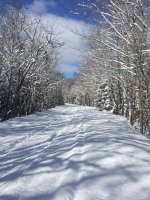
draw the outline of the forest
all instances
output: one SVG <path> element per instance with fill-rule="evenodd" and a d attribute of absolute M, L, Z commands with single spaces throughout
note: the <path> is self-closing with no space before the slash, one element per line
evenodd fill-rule
<path fill-rule="evenodd" d="M 150 0 L 0 0 L 0 200 L 150 200 Z"/>
<path fill-rule="evenodd" d="M 56 34 L 52 25 L 48 29 L 42 23 L 39 18 L 30 15 L 23 7 L 19 8 L 11 6 L 6 6 L 0 10 L 0 107 L 0 115 L 1 121 L 18 116 L 27 115 L 38 111 L 42 111 L 56 106 L 64 104 L 64 102 L 89 106 L 95 106 L 101 111 L 105 110 L 110 111 L 115 114 L 125 116 L 130 122 L 134 126 L 144 135 L 150 135 L 150 4 L 148 0 L 109 0 L 105 1 L 99 0 L 92 0 L 84 2 L 80 1 L 76 8 L 76 12 L 84 16 L 87 20 L 87 33 L 81 36 L 87 46 L 86 50 L 81 52 L 84 62 L 79 73 L 75 77 L 70 80 L 64 80 L 63 74 L 57 70 L 57 59 L 62 47 L 64 43 L 60 36 Z"/>
<path fill-rule="evenodd" d="M 61 47 L 62 47 L 63 43 L 60 39 L 54 32 L 52 26 L 48 29 L 43 25 L 39 19 L 29 13 L 23 8 L 16 8 L 9 5 L 1 9 L 0 16 L 0 88 L 0 117 L 2 121 L 13 117 L 31 114 L 37 111 L 42 111 L 64 103 L 62 92 L 62 87 L 63 77 L 60 72 L 56 71 L 57 61 L 57 56 Z"/>
<path fill-rule="evenodd" d="M 145 135 L 150 135 L 150 2 L 142 0 L 118 0 L 104 1 L 98 0 L 96 1 L 88 1 L 88 4 L 84 3 L 80 4 L 78 10 L 86 16 L 93 23 L 89 27 L 89 32 L 82 37 L 87 41 L 88 46 L 88 50 L 82 52 L 85 61 L 81 72 L 72 80 L 68 84 L 69 93 L 66 97 L 67 102 L 76 103 L 81 105 L 96 106 L 100 111 L 105 110 L 110 111 L 115 114 L 125 116 L 130 122 L 133 125 L 137 128 Z"/>

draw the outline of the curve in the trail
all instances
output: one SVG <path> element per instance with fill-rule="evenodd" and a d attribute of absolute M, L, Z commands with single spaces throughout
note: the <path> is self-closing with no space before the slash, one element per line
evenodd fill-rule
<path fill-rule="evenodd" d="M 67 105 L 54 108 L 45 112 L 39 113 L 24 117 L 9 120 L 0 124 L 0 200 L 129 200 L 150 200 L 150 141 L 143 136 L 135 133 L 134 129 L 128 123 L 124 117 L 117 116 L 107 112 L 100 112 L 93 108 L 67 104 Z"/>

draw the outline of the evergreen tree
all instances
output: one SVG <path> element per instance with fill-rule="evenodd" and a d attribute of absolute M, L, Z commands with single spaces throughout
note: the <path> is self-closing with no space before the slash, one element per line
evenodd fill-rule
<path fill-rule="evenodd" d="M 99 89 L 97 91 L 97 97 L 95 101 L 96 105 L 96 106 L 100 111 L 107 110 L 109 111 L 113 109 L 113 101 L 111 95 L 111 91 L 109 87 L 109 85 L 107 81 L 104 81 L 99 87 Z"/>

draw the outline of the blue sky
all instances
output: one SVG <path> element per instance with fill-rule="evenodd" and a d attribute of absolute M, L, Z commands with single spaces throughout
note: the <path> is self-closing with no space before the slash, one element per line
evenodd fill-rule
<path fill-rule="evenodd" d="M 56 21 L 57 27 L 58 31 L 62 33 L 62 38 L 64 39 L 65 43 L 65 44 L 58 59 L 58 66 L 60 71 L 64 73 L 65 77 L 69 78 L 73 76 L 74 73 L 78 72 L 80 67 L 82 66 L 83 60 L 82 56 L 81 55 L 81 49 L 85 48 L 81 38 L 78 35 L 78 33 L 84 34 L 87 30 L 83 17 L 80 15 L 76 15 L 71 12 L 75 7 L 80 0 L 16 0 L 16 2 L 21 2 L 26 8 L 31 10 L 32 12 L 37 14 L 42 18 L 43 22 L 47 25 L 53 20 Z M 6 3 L 8 1 L 6 0 L 2 0 Z"/>
<path fill-rule="evenodd" d="M 78 0 L 45 0 L 45 1 L 43 0 L 43 2 L 46 2 L 47 6 L 47 10 L 49 13 L 64 17 L 72 18 L 77 19 L 81 19 L 81 16 L 74 15 L 72 12 L 69 12 L 77 5 L 77 1 L 80 1 Z M 32 0 L 21 0 L 25 3 L 23 4 L 26 5 L 32 4 L 36 1 Z"/>

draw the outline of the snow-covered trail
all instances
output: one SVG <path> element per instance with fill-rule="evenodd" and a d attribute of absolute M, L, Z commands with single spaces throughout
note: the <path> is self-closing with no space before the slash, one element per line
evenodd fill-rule
<path fill-rule="evenodd" d="M 97 111 L 93 108 L 71 105 L 67 104 L 41 113 L 37 113 L 29 116 L 9 120 L 0 124 L 0 200 L 150 200 L 150 141 L 141 135 L 136 134 L 124 117 L 116 116 L 110 113 Z"/>

